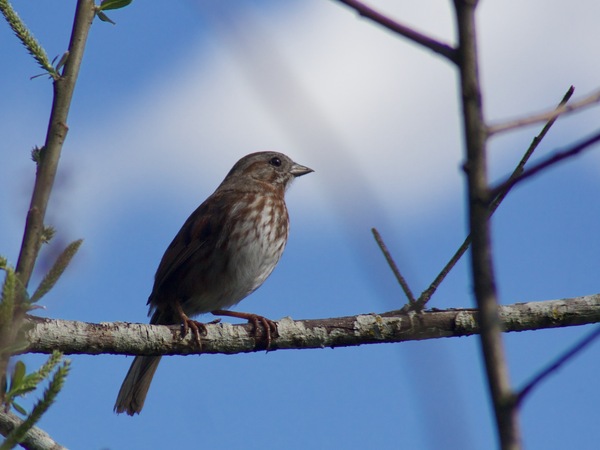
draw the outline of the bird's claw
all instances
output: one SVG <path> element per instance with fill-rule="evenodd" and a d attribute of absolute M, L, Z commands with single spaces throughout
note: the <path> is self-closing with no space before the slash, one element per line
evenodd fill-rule
<path fill-rule="evenodd" d="M 186 337 L 189 329 L 191 329 L 194 337 L 194 341 L 198 346 L 201 351 L 202 349 L 201 333 L 205 335 L 207 334 L 207 329 L 206 324 L 192 319 L 190 319 L 186 316 L 185 318 L 182 318 L 182 339 Z"/>
<path fill-rule="evenodd" d="M 253 325 L 253 332 L 255 340 L 258 340 L 260 325 L 265 329 L 266 350 L 270 349 L 273 337 L 277 336 L 277 323 L 263 316 L 255 314 L 224 310 L 216 310 L 211 313 L 213 314 L 239 318 L 246 320 Z"/>
<path fill-rule="evenodd" d="M 201 331 L 206 336 L 207 332 L 206 324 L 189 318 L 185 313 L 182 308 L 180 303 L 176 301 L 175 305 L 175 309 L 181 320 L 182 328 L 182 340 L 186 337 L 189 330 L 191 329 L 194 336 L 194 341 L 198 346 L 201 351 L 202 349 L 202 344 L 200 335 Z"/>

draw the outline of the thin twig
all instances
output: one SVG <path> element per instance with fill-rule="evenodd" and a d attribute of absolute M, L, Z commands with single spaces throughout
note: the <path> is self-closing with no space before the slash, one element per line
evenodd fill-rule
<path fill-rule="evenodd" d="M 469 234 L 458 249 L 429 286 L 425 291 L 424 290 L 417 301 L 416 306 L 417 310 L 422 310 L 435 292 L 441 283 L 468 249 L 471 243 L 471 234 Z"/>
<path fill-rule="evenodd" d="M 554 119 L 560 115 L 563 115 L 578 111 L 586 107 L 592 106 L 600 101 L 600 90 L 576 102 L 548 111 L 503 123 L 492 125 L 488 127 L 488 134 L 490 135 L 511 130 Z"/>
<path fill-rule="evenodd" d="M 448 274 L 468 249 L 471 243 L 471 234 L 469 234 L 461 245 L 430 285 L 420 296 L 416 305 L 417 310 L 423 309 L 426 304 Z M 509 179 L 514 179 L 522 173 L 524 167 L 536 149 L 557 119 L 557 115 L 547 122 L 541 131 L 532 141 L 529 147 L 514 170 Z M 495 197 L 490 207 L 490 217 L 494 213 L 509 192 L 512 187 L 508 187 L 500 192 Z M 572 85 L 565 94 L 557 107 L 558 108 L 567 103 L 571 97 L 574 91 L 574 87 Z"/>
<path fill-rule="evenodd" d="M 518 392 L 515 399 L 516 404 L 520 405 L 524 399 L 531 391 L 535 387 L 542 381 L 579 353 L 600 336 L 600 326 L 597 326 L 593 331 L 586 336 L 579 342 L 560 356 L 551 364 L 537 375 Z"/>
<path fill-rule="evenodd" d="M 598 132 L 572 146 L 560 151 L 555 152 L 554 154 L 525 171 L 519 176 L 513 179 L 510 178 L 495 188 L 491 192 L 491 197 L 493 198 L 497 196 L 506 189 L 510 189 L 518 183 L 523 181 L 537 174 L 541 171 L 559 162 L 571 157 L 575 156 L 591 147 L 600 141 L 600 132 Z"/>
<path fill-rule="evenodd" d="M 376 241 L 382 252 L 387 262 L 395 276 L 397 280 L 401 286 L 412 308 L 416 306 L 416 301 L 412 292 L 405 279 L 399 270 L 380 234 L 376 228 L 372 228 L 372 232 Z"/>
<path fill-rule="evenodd" d="M 456 64 L 457 62 L 457 53 L 456 49 L 449 45 L 436 40 L 398 22 L 366 5 L 360 1 L 352 0 L 337 0 L 356 10 L 359 15 L 369 19 L 392 31 L 401 35 L 412 41 L 425 47 L 445 57 L 449 60 Z"/>
<path fill-rule="evenodd" d="M 559 117 L 560 113 L 550 118 L 541 131 L 533 140 L 528 149 L 515 169 L 508 179 L 509 180 L 514 180 L 520 176 L 523 172 L 526 164 L 541 141 Z M 490 215 L 494 213 L 497 208 L 512 188 L 512 186 L 507 186 L 506 189 L 502 190 L 495 196 L 490 208 Z M 558 111 L 562 110 L 574 93 L 574 87 L 571 85 L 554 111 Z"/>

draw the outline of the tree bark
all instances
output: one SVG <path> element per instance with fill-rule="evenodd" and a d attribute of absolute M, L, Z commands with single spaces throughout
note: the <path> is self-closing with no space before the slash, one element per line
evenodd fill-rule
<path fill-rule="evenodd" d="M 245 353 L 265 350 L 262 330 L 258 330 L 256 340 L 251 324 L 233 325 L 229 323 L 207 324 L 207 335 L 202 337 L 202 349 L 197 348 L 190 333 L 182 340 L 179 325 L 165 326 L 118 322 L 94 324 L 84 322 L 50 319 L 28 316 L 26 320 L 32 325 L 26 336 L 30 344 L 24 353 L 50 353 L 56 349 L 66 354 L 179 355 L 208 353 L 213 354 L 228 354 Z M 404 314 L 396 311 L 379 314 L 368 314 L 338 318 L 294 321 L 290 317 L 277 321 L 278 333 L 269 350 L 300 349 L 356 346 L 366 344 L 387 343 L 474 335 L 479 334 L 478 313 L 476 309 L 447 309 Z M 600 294 L 590 296 L 539 302 L 519 303 L 499 307 L 499 315 L 503 331 L 521 331 L 581 325 L 600 322 Z"/>

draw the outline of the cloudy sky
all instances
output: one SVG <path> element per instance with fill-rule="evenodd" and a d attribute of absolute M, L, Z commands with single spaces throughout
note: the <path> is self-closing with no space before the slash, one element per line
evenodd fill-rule
<path fill-rule="evenodd" d="M 55 245 L 43 252 L 36 281 L 58 247 L 79 237 L 85 240 L 79 255 L 56 289 L 44 299 L 44 316 L 74 320 L 146 322 L 146 301 L 161 254 L 186 218 L 215 188 L 238 158 L 256 150 L 278 150 L 316 171 L 296 181 L 287 195 L 292 227 L 286 254 L 266 284 L 236 308 L 273 318 L 320 318 L 383 311 L 400 307 L 405 301 L 371 236 L 370 227 L 378 227 L 415 293 L 424 290 L 465 236 L 464 177 L 456 73 L 446 61 L 366 21 L 335 1 L 138 2 L 108 15 L 118 24 L 94 23 L 69 119 L 69 131 L 47 221 L 58 229 Z M 184 446 L 214 448 L 368 448 L 471 449 L 494 448 L 495 437 L 476 337 L 334 350 L 277 352 L 248 355 L 163 358 L 142 414 L 134 418 L 113 415 L 114 399 L 132 358 L 117 356 L 76 356 L 65 390 L 40 426 L 69 448 L 138 449 Z M 518 187 L 492 220 L 500 294 L 503 303 L 566 298 L 600 292 L 597 276 L 600 156 L 595 149 Z M 597 57 L 599 2 L 584 0 L 567 4 L 511 1 L 482 3 L 478 17 L 485 112 L 491 123 L 552 107 L 573 84 L 576 99 L 600 88 L 600 61 Z M 34 171 L 28 151 L 43 143 L 51 99 L 51 83 L 43 77 L 29 80 L 40 71 L 4 23 L 0 28 L 3 68 L 1 72 L 0 254 L 16 262 Z M 537 389 L 525 404 L 521 418 L 527 448 L 592 448 L 599 441 L 597 380 L 599 347 L 597 343 Z M 518 387 L 589 330 L 583 327 L 506 335 L 512 382 Z M 53 58 L 67 48 L 73 12 L 71 2 L 42 5 L 16 0 L 12 3 Z M 447 42 L 455 42 L 451 1 L 372 2 L 403 22 Z M 490 173 L 496 181 L 507 175 L 540 128 L 532 127 L 492 139 L 490 147 Z M 539 158 L 598 130 L 600 110 L 588 110 L 560 120 L 539 148 Z M 437 308 L 473 306 L 465 261 L 448 278 L 430 303 Z M 28 365 L 40 364 L 42 357 L 28 356 Z"/>

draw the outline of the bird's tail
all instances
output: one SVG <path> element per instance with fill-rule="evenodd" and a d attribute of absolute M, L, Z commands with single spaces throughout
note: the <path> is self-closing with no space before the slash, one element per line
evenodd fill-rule
<path fill-rule="evenodd" d="M 115 413 L 121 413 L 125 412 L 129 415 L 140 414 L 153 377 L 161 359 L 161 356 L 137 356 L 132 363 L 118 394 L 114 409 Z"/>

